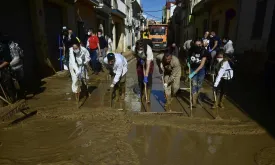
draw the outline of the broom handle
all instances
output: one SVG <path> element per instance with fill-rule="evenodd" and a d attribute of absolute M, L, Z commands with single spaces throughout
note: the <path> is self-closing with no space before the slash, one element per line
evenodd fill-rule
<path fill-rule="evenodd" d="M 193 117 L 193 109 L 192 105 L 193 107 L 192 100 L 192 80 L 191 77 L 189 81 L 190 91 L 190 99 L 189 97 L 190 105 L 190 117 Z M 189 67 L 189 76 L 191 73 L 191 69 L 189 65 L 188 69 Z"/>
<path fill-rule="evenodd" d="M 8 98 L 2 86 L 2 84 L 0 84 L 1 89 L 3 93 L 6 100 L 8 100 Z M 9 102 L 9 104 L 10 104 L 10 103 Z"/>
<path fill-rule="evenodd" d="M 147 94 L 147 83 L 144 83 L 145 96 L 146 102 L 148 101 Z M 143 65 L 143 73 L 145 77 L 145 65 Z"/>

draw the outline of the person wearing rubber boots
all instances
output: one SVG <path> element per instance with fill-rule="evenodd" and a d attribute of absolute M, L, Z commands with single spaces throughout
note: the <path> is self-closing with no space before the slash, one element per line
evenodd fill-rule
<path fill-rule="evenodd" d="M 229 82 L 233 77 L 233 71 L 231 67 L 227 58 L 228 57 L 225 57 L 224 51 L 219 51 L 216 58 L 217 62 L 217 63 L 215 67 L 216 75 L 217 75 L 215 80 L 214 83 L 214 94 L 218 94 L 216 93 L 219 92 L 219 98 L 218 100 L 214 100 L 214 103 L 212 107 L 214 109 L 218 107 L 219 106 L 220 108 L 224 108 L 224 99 L 226 92 L 227 87 Z"/>
<path fill-rule="evenodd" d="M 161 54 L 156 57 L 157 64 L 159 68 L 160 73 L 163 77 L 164 89 L 166 99 L 165 110 L 166 112 L 171 111 L 171 103 L 173 99 L 178 91 L 180 87 L 181 69 L 181 65 L 177 57 L 173 55 L 170 51 L 167 50 L 163 53 L 165 54 Z"/>
<path fill-rule="evenodd" d="M 123 100 L 125 99 L 126 81 L 126 74 L 128 70 L 128 65 L 127 60 L 124 56 L 120 54 L 109 53 L 108 52 L 107 57 L 104 58 L 104 63 L 106 68 L 110 71 L 110 75 L 112 76 L 113 80 L 111 85 L 109 86 L 112 88 L 112 92 L 116 93 L 115 94 L 115 101 Z"/>
<path fill-rule="evenodd" d="M 210 56 L 210 53 L 204 48 L 201 40 L 199 39 L 198 38 L 195 42 L 195 45 L 191 48 L 190 53 L 188 59 L 188 65 L 190 68 L 190 73 L 189 78 L 190 78 L 192 83 L 191 84 L 192 91 L 193 107 L 196 108 L 198 97 L 204 80 L 206 71 L 205 70 L 205 64 L 208 56 Z"/>
<path fill-rule="evenodd" d="M 135 46 L 133 48 L 133 52 L 137 59 L 136 70 L 137 70 L 138 80 L 141 93 L 140 91 L 140 93 L 141 101 L 147 98 L 147 100 L 146 100 L 149 105 L 150 101 L 150 98 L 152 86 L 152 77 L 154 69 L 153 57 L 153 53 L 152 49 L 150 45 L 150 41 L 148 40 L 140 39 L 142 40 L 137 41 Z M 145 93 L 145 84 L 146 86 L 146 92 L 148 93 Z"/>

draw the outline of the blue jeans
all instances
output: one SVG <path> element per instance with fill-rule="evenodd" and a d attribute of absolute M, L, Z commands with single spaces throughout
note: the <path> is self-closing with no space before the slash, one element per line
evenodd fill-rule
<path fill-rule="evenodd" d="M 205 76 L 205 68 L 202 68 L 192 79 L 192 91 L 193 95 L 194 93 L 198 93 L 202 86 Z M 194 70 L 191 69 L 191 74 Z"/>
<path fill-rule="evenodd" d="M 99 72 L 98 65 L 97 50 L 89 50 L 90 54 L 91 61 L 90 64 L 92 68 L 93 71 L 95 72 Z"/>

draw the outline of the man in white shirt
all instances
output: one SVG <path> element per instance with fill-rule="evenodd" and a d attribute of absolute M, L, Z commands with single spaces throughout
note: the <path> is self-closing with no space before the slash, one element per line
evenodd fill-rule
<path fill-rule="evenodd" d="M 105 63 L 107 70 L 108 68 L 113 79 L 112 84 L 109 86 L 114 89 L 113 92 L 115 92 L 115 101 L 119 101 L 119 97 L 120 95 L 120 99 L 123 100 L 125 99 L 126 81 L 126 74 L 128 70 L 128 65 L 127 60 L 124 56 L 120 54 L 108 53 L 107 57 L 104 58 L 104 65 Z"/>
<path fill-rule="evenodd" d="M 133 47 L 132 50 L 134 54 L 137 58 L 137 63 L 136 67 L 137 71 L 139 85 L 141 93 L 141 97 L 143 100 L 145 96 L 144 91 L 145 84 L 144 86 L 145 83 L 147 87 L 147 93 L 146 93 L 148 100 L 147 98 L 147 103 L 150 103 L 150 99 L 152 84 L 152 75 L 154 70 L 153 53 L 152 49 L 149 45 L 149 44 L 145 42 L 148 40 L 139 40 L 138 42 L 137 40 L 136 46 Z"/>

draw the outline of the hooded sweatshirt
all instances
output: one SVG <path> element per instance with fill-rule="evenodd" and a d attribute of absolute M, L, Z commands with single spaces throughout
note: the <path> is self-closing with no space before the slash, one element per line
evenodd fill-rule
<path fill-rule="evenodd" d="M 233 43 L 230 39 L 224 46 L 224 50 L 226 54 L 233 54 L 234 52 Z"/>

